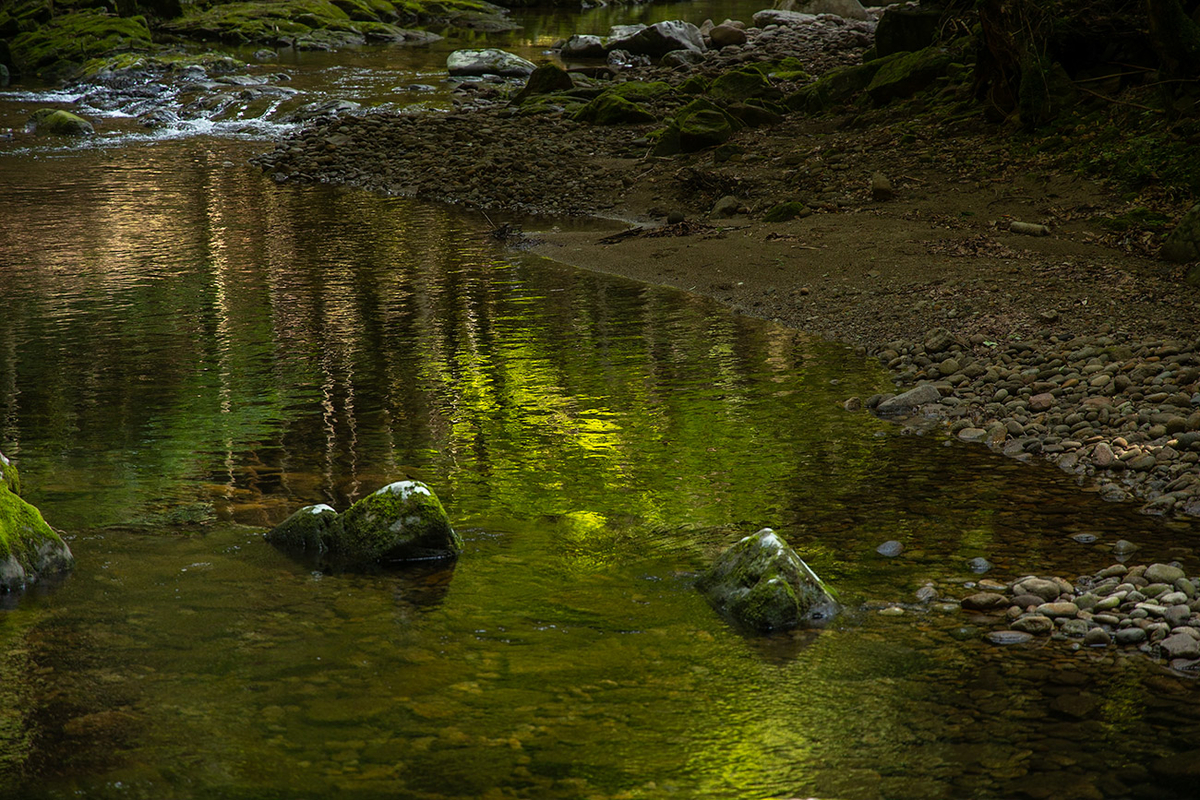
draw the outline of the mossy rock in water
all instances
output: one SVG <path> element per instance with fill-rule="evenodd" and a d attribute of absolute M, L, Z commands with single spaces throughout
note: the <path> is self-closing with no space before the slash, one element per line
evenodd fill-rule
<path fill-rule="evenodd" d="M 916 52 L 896 54 L 889 58 L 871 62 L 880 66 L 866 89 L 873 102 L 880 106 L 893 100 L 909 97 L 933 83 L 936 78 L 945 74 L 953 58 L 947 50 L 937 47 L 929 47 Z"/>
<path fill-rule="evenodd" d="M 2 453 L 0 453 L 0 489 L 7 488 L 7 490 L 17 495 L 21 495 L 21 488 L 19 472 L 15 464 Z"/>
<path fill-rule="evenodd" d="M 836 597 L 781 537 L 769 528 L 746 537 L 724 552 L 698 580 L 697 586 L 717 609 L 740 627 L 756 632 L 781 631 L 803 626 L 817 627 L 828 623 L 841 609 Z"/>
<path fill-rule="evenodd" d="M 328 550 L 330 540 L 336 535 L 340 520 L 336 510 L 325 504 L 306 506 L 298 510 L 266 534 L 266 540 L 283 549 L 320 555 Z"/>
<path fill-rule="evenodd" d="M 0 484 L 0 592 L 20 591 L 28 584 L 43 578 L 67 571 L 73 566 L 74 560 L 69 547 L 45 521 L 39 510 L 19 497 L 13 487 L 20 488 L 20 481 L 15 468 L 4 455 L 0 453 L 0 468 L 3 472 L 3 480 Z"/>
<path fill-rule="evenodd" d="M 423 483 L 415 481 L 399 481 L 384 487 L 356 503 L 340 517 L 340 524 L 328 543 L 331 553 L 346 566 L 362 565 L 383 561 L 395 561 L 455 557 L 462 549 L 462 540 L 451 526 L 447 515 L 436 495 Z"/>
<path fill-rule="evenodd" d="M 29 117 L 29 125 L 38 133 L 45 133 L 64 136 L 89 136 L 95 133 L 92 124 L 83 118 L 70 112 L 59 109 L 42 109 Z"/>
<path fill-rule="evenodd" d="M 568 73 L 560 67 L 554 64 L 544 64 L 537 67 L 530 75 L 525 85 L 512 99 L 512 104 L 521 105 L 532 97 L 568 91 L 574 88 L 574 84 Z"/>
<path fill-rule="evenodd" d="M 809 216 L 812 212 L 804 203 L 797 201 L 790 201 L 777 204 L 767 211 L 763 218 L 763 222 L 774 223 L 779 223 Z"/>
<path fill-rule="evenodd" d="M 582 107 L 575 115 L 576 120 L 599 125 L 640 124 L 657 121 L 655 115 L 643 106 L 607 91 Z"/>
<path fill-rule="evenodd" d="M 708 92 L 715 99 L 727 102 L 741 102 L 750 98 L 779 96 L 779 92 L 771 84 L 763 72 L 753 66 L 743 66 L 725 73 L 713 80 Z"/>
<path fill-rule="evenodd" d="M 24 74 L 36 74 L 47 71 L 64 73 L 92 58 L 119 50 L 146 50 L 152 46 L 150 34 L 143 16 L 115 17 L 92 9 L 59 15 L 37 29 L 19 34 L 9 44 L 13 66 Z"/>

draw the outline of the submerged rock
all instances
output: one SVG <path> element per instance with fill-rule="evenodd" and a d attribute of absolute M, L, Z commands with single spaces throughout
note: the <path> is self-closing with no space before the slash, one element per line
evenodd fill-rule
<path fill-rule="evenodd" d="M 74 558 L 67 544 L 44 520 L 39 510 L 19 497 L 20 481 L 15 466 L 0 452 L 0 592 L 20 591 L 29 583 L 69 570 L 74 564 Z"/>
<path fill-rule="evenodd" d="M 743 627 L 758 632 L 787 630 L 801 626 L 822 626 L 838 613 L 840 606 L 833 594 L 786 542 L 770 528 L 764 528 L 755 534 L 745 537 L 719 556 L 711 568 L 701 576 L 696 585 L 719 611 Z"/>

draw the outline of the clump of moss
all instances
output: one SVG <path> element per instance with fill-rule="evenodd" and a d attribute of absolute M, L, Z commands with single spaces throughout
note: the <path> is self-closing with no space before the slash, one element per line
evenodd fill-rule
<path fill-rule="evenodd" d="M 804 203 L 797 201 L 787 201 L 776 205 L 769 209 L 763 217 L 763 222 L 778 223 L 809 216 L 812 212 Z"/>
<path fill-rule="evenodd" d="M 150 34 L 143 16 L 119 17 L 92 10 L 87 10 L 57 16 L 41 27 L 19 35 L 10 42 L 10 49 L 14 65 L 25 74 L 64 73 L 97 56 L 123 50 L 149 50 L 152 46 Z"/>

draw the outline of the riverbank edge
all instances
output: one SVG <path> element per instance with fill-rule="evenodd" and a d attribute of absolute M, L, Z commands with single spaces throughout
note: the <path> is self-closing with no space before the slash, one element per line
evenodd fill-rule
<path fill-rule="evenodd" d="M 1142 514 L 1200 518 L 1200 339 L 1138 337 L 1105 324 L 1092 334 L 1056 334 L 1044 327 L 1035 338 L 1015 337 L 998 342 L 943 320 L 920 337 L 881 341 L 839 329 L 849 320 L 821 315 L 819 333 L 798 323 L 797 317 L 750 299 L 755 295 L 778 293 L 752 270 L 739 273 L 737 296 L 704 288 L 696 275 L 677 281 L 656 267 L 653 255 L 635 264 L 626 258 L 614 258 L 602 235 L 533 231 L 534 253 L 571 267 L 608 274 L 706 297 L 740 314 L 763 319 L 849 347 L 859 355 L 879 361 L 895 386 L 895 391 L 867 398 L 847 397 L 842 405 L 848 413 L 867 411 L 916 432 L 940 431 L 946 436 L 985 446 L 994 452 L 1030 464 L 1040 457 L 1076 478 L 1078 483 L 1110 502 L 1138 502 Z M 778 226 L 747 220 L 738 226 L 745 239 L 755 241 L 754 234 L 780 235 Z M 1053 430 L 1065 423 L 1074 431 L 1065 436 Z M 788 294 L 810 295 L 805 286 Z M 1051 311 L 1037 312 L 1048 323 Z M 580 246 L 581 235 L 593 242 Z"/>

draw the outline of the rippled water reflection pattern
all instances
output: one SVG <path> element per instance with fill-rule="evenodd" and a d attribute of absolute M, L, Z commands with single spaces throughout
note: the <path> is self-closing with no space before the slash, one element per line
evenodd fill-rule
<path fill-rule="evenodd" d="M 1190 528 L 1099 503 L 1051 468 L 1017 465 L 977 449 L 910 436 L 838 405 L 847 395 L 877 392 L 884 376 L 842 348 L 726 312 L 701 299 L 503 254 L 488 241 L 482 221 L 437 208 L 314 187 L 280 189 L 246 168 L 235 145 L 199 141 L 41 162 L 30 172 L 0 161 L 0 187 L 10 202 L 0 249 L 5 313 L 0 319 L 0 447 L 19 458 L 32 499 L 71 536 L 80 566 L 60 588 L 31 596 L 0 617 L 0 787 L 11 797 L 825 797 L 829 798 L 1188 797 L 1185 761 L 1200 743 L 1193 683 L 1161 673 L 1149 660 L 1051 643 L 1002 650 L 982 642 L 971 618 L 911 606 L 902 618 L 879 617 L 878 604 L 908 601 L 927 579 L 958 585 L 974 579 L 965 561 L 986 555 L 998 576 L 1093 571 L 1111 560 L 1103 545 L 1124 537 L 1141 545 L 1138 558 L 1194 562 Z M 436 486 L 468 545 L 453 569 L 324 575 L 265 546 L 259 532 L 306 502 L 347 503 L 406 473 Z M 857 610 L 824 633 L 749 640 L 727 627 L 691 588 L 692 577 L 720 547 L 764 524 L 778 527 Z M 881 559 L 873 548 L 888 538 L 907 545 L 902 558 Z M 1068 539 L 1081 530 L 1099 535 L 1096 547 Z"/>

